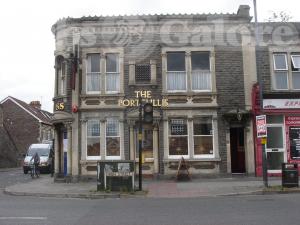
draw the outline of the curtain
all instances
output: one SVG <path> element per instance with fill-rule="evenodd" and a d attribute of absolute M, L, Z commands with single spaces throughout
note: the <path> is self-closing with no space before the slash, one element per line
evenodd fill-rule
<path fill-rule="evenodd" d="M 167 75 L 167 89 L 170 90 L 186 90 L 186 73 L 185 71 L 183 72 L 168 72 Z"/>
<path fill-rule="evenodd" d="M 210 71 L 192 71 L 192 89 L 195 90 L 211 90 L 211 75 Z"/>
<path fill-rule="evenodd" d="M 118 80 L 120 80 L 119 76 L 120 77 L 119 73 L 106 73 L 106 91 L 110 91 L 119 92 L 120 81 Z"/>
<path fill-rule="evenodd" d="M 90 91 L 95 92 L 99 92 L 100 90 L 100 73 L 87 73 L 87 91 L 92 92 Z"/>
<path fill-rule="evenodd" d="M 275 78 L 276 82 L 275 86 L 276 84 L 276 89 L 288 89 L 287 74 L 288 76 L 287 72 L 275 72 Z"/>

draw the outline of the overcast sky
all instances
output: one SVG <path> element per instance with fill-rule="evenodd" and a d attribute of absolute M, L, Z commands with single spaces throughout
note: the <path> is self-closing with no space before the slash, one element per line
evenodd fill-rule
<path fill-rule="evenodd" d="M 183 0 L 185 1 L 174 0 L 64 0 L 1 0 L 0 5 L 0 67 L 0 101 L 8 96 L 13 96 L 28 103 L 33 100 L 39 100 L 42 104 L 42 108 L 52 112 L 52 102 L 54 82 L 54 37 L 51 31 L 51 27 L 59 18 L 66 17 L 78 17 L 92 15 L 102 15 L 147 14 L 186 13 L 236 13 L 237 9 L 240 4 L 248 4 L 251 8 L 251 15 L 253 15 L 252 0 Z M 282 1 L 270 0 L 257 0 L 258 12 L 258 17 L 259 21 L 263 21 L 271 16 L 271 11 L 277 12 L 284 11 L 288 13 L 292 16 L 292 21 L 300 21 L 300 14 L 299 12 L 300 0 L 286 0 Z"/>

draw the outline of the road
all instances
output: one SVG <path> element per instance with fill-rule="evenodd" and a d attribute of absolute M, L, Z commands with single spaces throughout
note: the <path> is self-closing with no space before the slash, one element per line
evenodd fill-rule
<path fill-rule="evenodd" d="M 29 182 L 33 179 L 30 176 L 30 174 L 25 175 L 23 172 L 22 168 L 15 168 L 11 169 L 0 169 L 0 190 L 6 188 L 4 187 L 9 186 L 18 183 Z"/>
<path fill-rule="evenodd" d="M 98 200 L 78 199 L 41 198 L 35 197 L 20 197 L 4 195 L 1 191 L 0 196 L 0 225 L 103 225 L 211 225 L 298 225 L 300 217 L 299 213 L 300 203 L 300 194 L 271 195 L 249 196 L 197 198 L 177 199 L 153 199 L 149 198 L 127 199 L 102 199 Z M 27 176 L 16 173 L 14 181 L 19 180 L 30 181 Z M 0 172 L 0 182 L 5 181 L 3 172 Z"/>

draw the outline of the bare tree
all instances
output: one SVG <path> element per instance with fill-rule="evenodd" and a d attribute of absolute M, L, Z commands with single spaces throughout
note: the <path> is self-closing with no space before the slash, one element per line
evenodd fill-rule
<path fill-rule="evenodd" d="M 291 17 L 287 12 L 283 11 L 277 12 L 271 11 L 271 15 L 267 20 L 267 22 L 288 22 L 292 19 L 292 15 Z"/>

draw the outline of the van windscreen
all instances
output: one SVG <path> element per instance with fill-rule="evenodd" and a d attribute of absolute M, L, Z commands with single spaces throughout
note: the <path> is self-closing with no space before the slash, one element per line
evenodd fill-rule
<path fill-rule="evenodd" d="M 29 149 L 29 150 L 27 154 L 28 156 L 32 156 L 37 152 L 39 156 L 48 156 L 50 151 L 50 149 L 46 148 L 33 148 Z"/>

